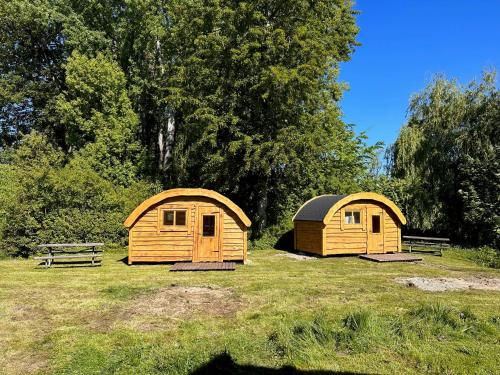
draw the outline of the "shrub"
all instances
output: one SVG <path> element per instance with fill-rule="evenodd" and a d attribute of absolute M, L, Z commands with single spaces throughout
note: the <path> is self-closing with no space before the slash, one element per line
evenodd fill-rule
<path fill-rule="evenodd" d="M 285 250 L 293 250 L 293 230 L 290 229 L 290 223 L 284 223 L 280 225 L 276 225 L 269 227 L 260 235 L 258 239 L 255 239 L 250 242 L 250 249 L 255 250 L 262 250 L 274 248 Z"/>
<path fill-rule="evenodd" d="M 143 182 L 133 181 L 126 187 L 110 182 L 94 171 L 85 158 L 76 157 L 64 165 L 62 152 L 52 147 L 41 134 L 33 133 L 24 138 L 22 145 L 15 152 L 12 165 L 13 173 L 17 183 L 17 191 L 6 204 L 3 209 L 8 220 L 3 226 L 1 247 L 10 255 L 28 256 L 34 252 L 37 244 L 45 242 L 79 242 L 98 241 L 124 244 L 126 237 L 126 231 L 122 224 L 129 212 L 152 193 L 154 185 Z"/>
<path fill-rule="evenodd" d="M 494 249 L 487 246 L 476 248 L 454 248 L 446 251 L 445 254 L 449 254 L 470 260 L 480 265 L 492 268 L 499 269 L 500 267 L 500 249 Z"/>

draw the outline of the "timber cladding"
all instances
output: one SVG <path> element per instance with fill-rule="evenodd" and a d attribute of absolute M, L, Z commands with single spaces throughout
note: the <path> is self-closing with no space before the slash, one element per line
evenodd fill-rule
<path fill-rule="evenodd" d="M 406 224 L 406 219 L 397 206 L 390 200 L 379 194 L 366 192 L 347 195 L 327 195 L 314 198 L 305 203 L 297 212 L 294 218 L 294 244 L 296 250 L 322 255 L 378 253 L 401 252 L 401 225 Z"/>
<path fill-rule="evenodd" d="M 204 189 L 171 189 L 151 197 L 136 208 L 127 219 L 124 224 L 129 230 L 129 247 L 128 262 L 167 262 L 171 261 L 220 262 L 227 260 L 239 260 L 246 261 L 247 251 L 247 229 L 252 223 L 239 207 L 227 198 L 213 191 Z"/>

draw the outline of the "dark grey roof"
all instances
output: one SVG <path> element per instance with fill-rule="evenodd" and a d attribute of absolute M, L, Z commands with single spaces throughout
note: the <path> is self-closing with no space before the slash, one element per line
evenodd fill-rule
<path fill-rule="evenodd" d="M 333 205 L 348 195 L 324 195 L 315 198 L 311 200 L 301 207 L 294 218 L 294 221 L 300 220 L 305 221 L 322 221 L 329 210 Z"/>

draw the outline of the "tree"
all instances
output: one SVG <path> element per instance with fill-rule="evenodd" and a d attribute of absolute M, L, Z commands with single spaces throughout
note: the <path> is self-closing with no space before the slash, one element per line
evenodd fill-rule
<path fill-rule="evenodd" d="M 65 81 L 68 88 L 59 95 L 55 102 L 55 110 L 59 123 L 65 130 L 66 138 L 65 143 L 69 148 L 69 153 L 75 153 L 89 162 L 93 169 L 107 179 L 122 186 L 127 186 L 138 177 L 141 165 L 140 154 L 140 145 L 136 138 L 137 134 L 138 119 L 133 109 L 127 94 L 125 77 L 119 66 L 115 62 L 111 61 L 102 54 L 98 54 L 96 58 L 88 58 L 75 51 L 69 59 L 65 66 L 66 72 Z"/>
<path fill-rule="evenodd" d="M 500 107 L 498 91 L 495 86 L 495 73 L 485 73 L 481 82 L 473 82 L 466 86 L 461 86 L 455 81 L 451 81 L 439 76 L 422 92 L 413 97 L 410 104 L 408 122 L 401 130 L 399 137 L 390 150 L 390 169 L 392 177 L 403 180 L 402 197 L 411 227 L 445 233 L 460 241 L 465 241 L 472 244 L 498 244 L 500 232 L 499 212 L 500 204 L 500 171 L 499 167 L 500 133 Z"/>
<path fill-rule="evenodd" d="M 340 112 L 336 104 L 343 88 L 335 81 L 339 62 L 348 60 L 354 46 L 357 29 L 351 4 L 343 1 L 281 1 L 231 2 L 173 1 L 170 13 L 172 18 L 166 49 L 176 51 L 166 101 L 176 114 L 177 125 L 174 150 L 174 184 L 214 188 L 238 201 L 255 221 L 254 234 L 278 220 L 289 200 L 301 201 L 315 191 L 335 190 L 331 183 L 339 169 L 349 166 L 344 163 L 348 154 L 356 149 L 357 141 L 352 132 L 339 120 Z M 313 188 L 299 189 L 311 183 Z"/>
<path fill-rule="evenodd" d="M 65 135 L 54 120 L 48 107 L 52 101 L 64 88 L 64 64 L 76 45 L 84 53 L 108 48 L 108 42 L 100 31 L 87 28 L 79 15 L 73 12 L 67 1 L 35 0 L 0 0 L 0 147 L 12 145 L 23 136 L 33 129 L 51 134 L 51 141 L 64 148 Z"/>

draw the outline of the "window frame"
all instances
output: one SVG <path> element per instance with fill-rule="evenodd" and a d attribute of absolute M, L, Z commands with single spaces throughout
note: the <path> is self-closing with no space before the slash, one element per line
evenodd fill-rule
<path fill-rule="evenodd" d="M 382 229 L 382 219 L 383 221 L 382 213 L 378 214 L 373 214 L 371 215 L 370 232 L 373 234 L 383 234 Z M 378 231 L 375 231 L 374 228 L 374 221 L 373 221 L 376 216 L 378 219 Z"/>
<path fill-rule="evenodd" d="M 185 232 L 189 233 L 189 226 L 190 212 L 189 208 L 183 207 L 162 207 L 158 209 L 158 232 Z M 174 216 L 173 225 L 164 225 L 164 216 L 166 211 L 174 211 Z M 177 225 L 177 212 L 181 212 L 179 211 L 185 212 L 185 225 Z"/>
<path fill-rule="evenodd" d="M 216 237 L 217 229 L 217 219 L 215 214 L 202 214 L 202 229 L 201 233 L 202 237 L 207 238 L 214 238 Z M 206 217 L 210 217 L 213 218 L 213 230 L 211 235 L 205 235 L 205 230 L 204 226 L 205 222 L 204 221 Z"/>
<path fill-rule="evenodd" d="M 350 229 L 356 229 L 361 228 L 359 229 L 365 230 L 364 219 L 364 210 L 361 208 L 347 208 L 341 210 L 341 230 Z M 346 223 L 345 220 L 346 218 L 346 214 L 351 213 L 355 213 L 353 212 L 358 212 L 359 214 L 359 223 Z"/>

